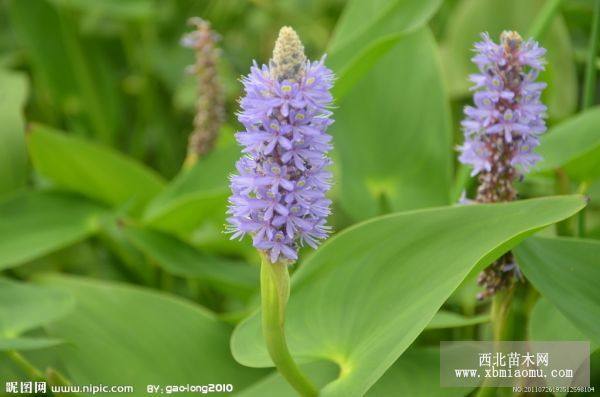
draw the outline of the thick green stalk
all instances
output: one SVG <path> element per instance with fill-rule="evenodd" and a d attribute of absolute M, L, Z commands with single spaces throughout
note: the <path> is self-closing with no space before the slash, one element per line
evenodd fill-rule
<path fill-rule="evenodd" d="M 287 346 L 284 331 L 285 310 L 290 291 L 290 280 L 287 265 L 281 262 L 271 263 L 269 259 L 265 254 L 261 253 L 262 260 L 261 267 L 261 289 L 262 323 L 263 334 L 269 355 L 280 373 L 301 395 L 306 397 L 319 395 L 317 389 L 301 371 L 293 359 Z"/>
<path fill-rule="evenodd" d="M 491 318 L 492 329 L 493 335 L 493 339 L 495 343 L 502 341 L 513 340 L 517 340 L 522 337 L 519 329 L 524 327 L 517 327 L 520 320 L 524 320 L 514 315 L 515 308 L 513 302 L 517 285 L 512 285 L 510 288 L 499 291 L 492 297 Z M 492 379 L 486 379 L 477 392 L 476 397 L 493 397 L 497 396 L 500 389 L 492 386 L 494 382 Z"/>
<path fill-rule="evenodd" d="M 596 86 L 596 78 L 597 72 L 594 63 L 598 46 L 598 42 L 600 39 L 599 24 L 600 26 L 600 0 L 595 0 L 591 32 L 590 34 L 588 51 L 586 59 L 586 64 L 585 77 L 583 89 L 582 110 L 593 106 L 595 98 Z"/>
<path fill-rule="evenodd" d="M 513 324 L 511 320 L 510 311 L 516 286 L 513 285 L 512 287 L 498 292 L 494 295 L 492 302 L 491 317 L 493 328 L 493 337 L 495 341 L 511 340 L 510 338 L 513 332 Z"/>

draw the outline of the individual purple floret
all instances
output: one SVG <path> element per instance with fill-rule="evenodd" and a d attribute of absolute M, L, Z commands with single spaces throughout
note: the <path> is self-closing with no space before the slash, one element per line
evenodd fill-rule
<path fill-rule="evenodd" d="M 232 233 L 232 238 L 241 238 L 248 232 L 253 238 L 253 246 L 267 253 L 272 264 L 279 261 L 294 262 L 297 258 L 298 247 L 305 243 L 314 248 L 329 235 L 329 227 L 325 224 L 331 202 L 325 196 L 331 185 L 331 174 L 327 169 L 332 161 L 326 156 L 331 147 L 331 136 L 325 132 L 332 123 L 330 107 L 332 100 L 331 90 L 333 79 L 333 73 L 324 66 L 324 57 L 319 61 L 312 62 L 305 60 L 303 47 L 295 31 L 285 26 L 280 32 L 269 66 L 253 64 L 249 75 L 243 79 L 245 94 L 241 101 L 241 111 L 237 117 L 246 129 L 236 134 L 236 139 L 243 148 L 244 156 L 236 164 L 237 172 L 231 178 L 231 193 L 227 232 Z"/>
<path fill-rule="evenodd" d="M 480 186 L 478 192 L 477 201 L 485 202 L 511 201 L 517 197 L 512 184 L 522 173 L 528 172 L 540 158 L 533 151 L 539 143 L 539 135 L 545 132 L 546 107 L 540 101 L 541 92 L 547 84 L 536 81 L 538 74 L 544 67 L 543 55 L 547 52 L 531 39 L 523 42 L 518 33 L 506 31 L 501 34 L 500 44 L 493 43 L 487 33 L 482 34 L 483 41 L 475 44 L 476 55 L 472 59 L 479 69 L 480 73 L 469 77 L 474 84 L 474 106 L 467 106 L 464 112 L 466 117 L 462 124 L 465 136 L 465 142 L 460 148 L 460 161 L 473 167 L 472 175 L 479 175 Z"/>
<path fill-rule="evenodd" d="M 465 136 L 464 144 L 460 148 L 460 161 L 473 167 L 472 175 L 478 175 L 479 181 L 476 202 L 487 203 L 516 200 L 517 193 L 513 185 L 514 181 L 533 167 L 540 158 L 532 151 L 539 143 L 539 135 L 545 132 L 546 107 L 540 101 L 541 92 L 545 87 L 545 83 L 536 82 L 539 71 L 543 70 L 545 50 L 531 39 L 524 42 L 517 32 L 504 31 L 500 37 L 500 45 L 492 42 L 487 33 L 482 34 L 483 41 L 475 44 L 476 55 L 472 59 L 479 69 L 480 73 L 469 77 L 474 84 L 474 106 L 467 106 L 464 111 L 466 117 L 462 124 Z M 500 290 L 505 289 L 522 276 L 511 252 L 508 252 L 488 267 L 479 275 L 478 284 L 484 287 L 484 291 L 478 294 L 479 299 L 490 297 Z"/>

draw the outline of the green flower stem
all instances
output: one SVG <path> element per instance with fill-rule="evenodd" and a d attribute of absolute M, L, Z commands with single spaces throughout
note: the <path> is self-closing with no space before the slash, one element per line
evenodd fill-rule
<path fill-rule="evenodd" d="M 491 316 L 493 329 L 493 337 L 495 341 L 512 340 L 510 339 L 512 332 L 512 318 L 510 315 L 511 307 L 515 290 L 515 285 L 507 289 L 497 292 L 494 296 L 492 300 Z"/>
<path fill-rule="evenodd" d="M 287 265 L 281 262 L 271 263 L 269 259 L 265 254 L 261 252 L 261 294 L 262 316 L 262 328 L 268 352 L 279 372 L 302 396 L 317 396 L 318 392 L 316 388 L 301 371 L 293 359 L 288 349 L 284 333 L 285 310 L 290 291 L 290 280 Z"/>
<path fill-rule="evenodd" d="M 543 36 L 550 25 L 562 2 L 562 0 L 550 0 L 545 2 L 543 7 L 538 14 L 534 20 L 528 33 L 528 36 L 539 40 L 541 36 Z"/>
<path fill-rule="evenodd" d="M 26 358 L 16 350 L 5 352 L 9 359 L 25 373 L 31 381 L 45 381 L 50 385 L 67 386 L 72 384 L 67 378 L 58 371 L 52 368 L 48 368 L 45 374 Z M 55 393 L 56 397 L 67 396 L 63 393 Z M 69 396 L 77 397 L 80 395 L 76 393 L 69 393 Z"/>
<path fill-rule="evenodd" d="M 498 292 L 494 296 L 492 302 L 491 315 L 493 335 L 494 342 L 507 341 L 518 341 L 527 339 L 527 332 L 529 317 L 534 304 L 538 296 L 537 292 L 527 281 L 526 284 L 516 284 L 509 288 Z M 492 379 L 485 379 L 477 394 L 477 397 L 491 397 L 502 395 L 501 390 L 493 386 L 494 382 Z"/>
<path fill-rule="evenodd" d="M 582 108 L 585 109 L 593 106 L 595 98 L 596 84 L 596 78 L 597 72 L 594 64 L 598 47 L 598 42 L 600 39 L 599 24 L 600 26 L 600 0 L 595 0 L 591 32 L 589 40 L 589 46 L 586 61 L 585 77 L 583 89 Z"/>
<path fill-rule="evenodd" d="M 46 371 L 46 377 L 47 381 L 50 385 L 63 386 L 68 386 L 72 384 L 66 377 L 57 370 L 53 368 L 48 368 Z M 56 393 L 52 394 L 57 397 L 77 397 L 81 395 L 77 393 Z"/>
<path fill-rule="evenodd" d="M 33 380 L 44 380 L 45 378 L 44 374 L 36 367 L 17 351 L 12 350 L 5 353 L 10 359 L 14 363 L 25 373 Z"/>

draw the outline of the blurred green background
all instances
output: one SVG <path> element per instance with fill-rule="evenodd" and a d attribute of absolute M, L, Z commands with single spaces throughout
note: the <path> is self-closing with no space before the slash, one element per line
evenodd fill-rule
<path fill-rule="evenodd" d="M 228 338 L 231 327 L 257 308 L 258 258 L 249 241 L 231 242 L 223 233 L 229 174 L 239 153 L 232 134 L 241 126 L 235 121 L 241 89 L 240 76 L 247 74 L 252 61 L 267 62 L 280 26 L 291 25 L 299 32 L 311 60 L 330 52 L 329 64 L 339 77 L 335 89 L 334 162 L 333 214 L 330 221 L 336 231 L 380 214 L 456 203 L 463 189 L 472 194 L 475 182 L 456 161 L 455 146 L 463 141 L 460 126 L 463 106 L 471 101 L 467 77 L 474 69 L 470 62 L 472 44 L 484 30 L 496 37 L 502 29 L 518 29 L 526 38 L 532 31 L 548 51 L 548 66 L 541 78 L 549 84 L 543 99 L 549 107 L 549 127 L 562 137 L 578 130 L 581 134 L 566 152 L 560 140 L 541 145 L 549 164 L 519 185 L 520 197 L 527 198 L 582 190 L 592 197 L 583 220 L 572 219 L 562 225 L 564 232 L 574 235 L 583 222 L 586 237 L 600 238 L 600 188 L 598 168 L 600 110 L 596 107 L 580 116 L 593 8 L 592 0 L 429 0 L 425 1 L 261 0 L 0 0 L 0 268 L 6 278 L 50 284 L 72 292 L 85 310 L 49 333 L 84 344 L 99 337 L 84 357 L 45 339 L 40 344 L 53 347 L 30 354 L 38 365 L 66 369 L 77 381 L 95 381 L 87 375 L 99 371 L 111 380 L 120 378 L 102 365 L 113 357 L 106 347 L 135 345 L 129 358 L 143 369 L 146 364 L 134 334 L 121 326 L 132 320 L 131 330 L 157 330 L 144 334 L 143 343 L 160 345 L 163 331 L 171 343 L 155 355 L 168 358 L 174 348 L 183 363 L 201 363 L 188 349 L 197 334 L 205 335 L 222 359 L 214 360 L 233 374 Z M 180 45 L 181 36 L 192 29 L 186 22 L 192 15 L 207 19 L 220 36 L 219 76 L 226 96 L 226 118 L 216 148 L 191 169 L 182 171 L 197 100 L 197 81 L 184 70 L 194 62 L 194 52 Z M 39 320 L 15 328 L 11 338 L 25 330 L 31 338 L 48 336 L 37 327 L 68 313 L 71 301 L 35 285 L 9 285 L 3 287 L 15 305 L 0 314 L 24 313 Z M 444 308 L 462 315 L 483 314 L 469 325 L 487 321 L 483 307 L 472 300 L 477 288 L 471 278 Z M 143 286 L 187 299 L 198 306 L 175 305 L 162 295 L 104 284 L 41 276 L 46 273 L 64 273 Z M 440 326 L 422 336 L 419 342 L 474 336 L 474 329 L 450 329 Z M 166 317 L 148 322 L 128 318 L 135 311 L 152 318 L 155 309 L 164 311 Z M 157 380 L 186 378 L 175 370 L 145 374 Z M 239 374 L 241 385 L 258 379 L 265 371 Z M 19 374 L 14 365 L 0 361 L 1 376 Z M 128 302 L 127 309 L 106 311 L 106 305 Z M 380 21 L 378 13 L 389 3 L 397 3 Z M 97 320 L 106 321 L 107 335 L 98 332 Z M 542 11 L 556 11 L 538 27 Z M 417 356 L 434 365 L 436 353 Z M 120 342 L 110 339 L 111 332 L 127 334 Z M 566 180 L 551 171 L 564 165 Z M 600 67 L 597 54 L 593 62 L 596 74 Z M 353 12 L 344 11 L 347 3 L 354 4 Z M 543 320 L 556 313 L 551 306 Z M 410 367 L 410 363 L 399 361 L 399 368 Z M 413 380 L 403 372 L 405 385 Z"/>

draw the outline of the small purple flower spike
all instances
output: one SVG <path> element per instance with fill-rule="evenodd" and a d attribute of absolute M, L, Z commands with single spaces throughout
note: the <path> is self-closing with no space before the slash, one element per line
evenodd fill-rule
<path fill-rule="evenodd" d="M 464 112 L 466 117 L 462 124 L 466 141 L 460 148 L 460 161 L 473 167 L 472 175 L 479 175 L 479 187 L 477 201 L 482 202 L 510 201 L 516 199 L 516 192 L 512 185 L 514 181 L 533 167 L 540 158 L 533 151 L 539 143 L 539 135 L 546 131 L 546 108 L 540 101 L 541 92 L 547 84 L 536 81 L 539 73 L 544 67 L 543 55 L 547 51 L 531 39 L 523 41 L 517 32 L 506 31 L 501 34 L 500 44 L 493 43 L 487 33 L 482 34 L 483 41 L 475 44 L 476 55 L 472 59 L 479 69 L 480 73 L 469 77 L 474 84 L 474 106 L 467 106 Z"/>
<path fill-rule="evenodd" d="M 324 66 L 324 56 L 320 61 L 310 62 L 305 59 L 303 46 L 293 28 L 285 27 L 280 31 L 269 66 L 254 64 L 249 75 L 243 79 L 245 94 L 240 102 L 242 110 L 237 117 L 246 129 L 236 134 L 236 139 L 243 148 L 244 156 L 236 163 L 237 173 L 231 176 L 231 192 L 227 233 L 232 233 L 232 238 L 241 238 L 247 233 L 253 236 L 253 246 L 266 253 L 272 264 L 279 261 L 292 262 L 297 260 L 299 247 L 305 243 L 314 248 L 328 236 L 330 229 L 325 220 L 330 213 L 330 200 L 326 198 L 326 193 L 331 187 L 331 174 L 327 169 L 332 161 L 326 156 L 331 147 L 331 136 L 325 132 L 333 122 L 330 108 L 332 101 L 331 89 L 334 77 L 331 71 Z"/>

